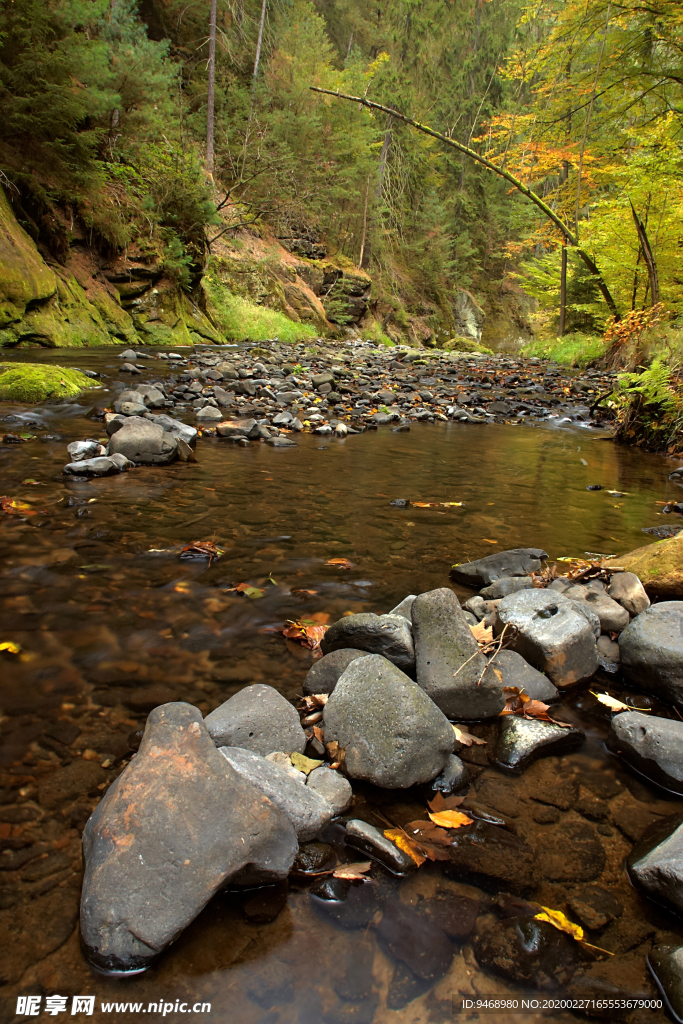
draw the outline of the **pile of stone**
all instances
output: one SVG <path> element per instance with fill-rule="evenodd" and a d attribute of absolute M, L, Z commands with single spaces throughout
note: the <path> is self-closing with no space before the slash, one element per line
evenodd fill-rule
<path fill-rule="evenodd" d="M 640 689 L 680 703 L 675 686 L 683 686 L 683 601 L 651 606 L 637 578 L 615 573 L 607 590 L 556 579 L 548 588 L 534 586 L 530 573 L 537 573 L 546 554 L 541 549 L 516 549 L 454 567 L 458 580 L 481 590 L 462 605 L 447 587 L 408 597 L 386 614 L 361 613 L 343 617 L 328 629 L 321 643 L 323 656 L 313 664 L 304 683 L 304 695 L 320 707 L 316 731 L 303 729 L 299 713 L 272 686 L 247 686 L 207 716 L 185 702 L 164 705 L 151 712 L 139 752 L 111 787 L 87 824 L 83 838 L 86 867 L 81 906 L 81 931 L 90 962 L 99 971 L 128 974 L 145 970 L 220 890 L 270 884 L 287 878 L 303 845 L 322 836 L 334 818 L 350 851 L 362 851 L 399 876 L 417 868 L 413 860 L 380 830 L 352 813 L 355 782 L 396 791 L 423 784 L 433 793 L 452 794 L 467 789 L 470 779 L 461 733 L 451 724 L 494 719 L 499 723 L 494 762 L 508 776 L 522 773 L 540 758 L 574 749 L 585 739 L 579 728 L 515 715 L 499 716 L 506 703 L 505 687 L 516 687 L 548 705 L 590 680 L 600 666 L 600 639 L 618 633 L 622 671 Z M 613 718 L 609 748 L 653 781 L 683 794 L 683 723 L 627 710 Z M 475 824 L 451 836 L 451 872 L 483 872 L 497 878 L 513 856 L 516 871 L 533 865 L 533 852 L 499 820 L 467 803 Z M 683 908 L 683 819 L 660 823 L 658 832 L 635 848 L 628 864 L 632 879 L 644 895 L 680 913 Z M 480 649 L 471 624 L 487 621 L 509 647 Z M 334 906 L 340 903 L 330 880 L 323 885 Z"/>

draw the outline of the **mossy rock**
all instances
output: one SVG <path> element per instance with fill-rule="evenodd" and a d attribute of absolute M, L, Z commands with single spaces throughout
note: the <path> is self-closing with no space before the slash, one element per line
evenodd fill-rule
<path fill-rule="evenodd" d="M 11 365 L 0 363 L 0 401 L 35 403 L 78 396 L 84 390 L 99 387 L 93 380 L 78 370 L 58 366 L 28 363 L 19 363 Z"/>
<path fill-rule="evenodd" d="M 683 531 L 677 536 L 644 546 L 604 563 L 607 568 L 618 566 L 637 575 L 649 595 L 671 598 L 683 597 Z"/>
<path fill-rule="evenodd" d="M 460 336 L 456 336 L 445 341 L 442 347 L 444 351 L 448 352 L 457 351 L 494 355 L 493 350 L 471 339 Z"/>

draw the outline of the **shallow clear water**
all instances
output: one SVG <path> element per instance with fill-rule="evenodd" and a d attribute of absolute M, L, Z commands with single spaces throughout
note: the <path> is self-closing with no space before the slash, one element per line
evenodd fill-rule
<path fill-rule="evenodd" d="M 331 622 L 348 611 L 387 611 L 406 595 L 448 585 L 449 566 L 513 546 L 541 546 L 552 556 L 624 552 L 649 541 L 640 529 L 669 523 L 657 503 L 681 494 L 668 480 L 669 461 L 615 446 L 592 431 L 487 425 L 417 424 L 406 434 L 384 428 L 342 440 L 303 435 L 290 450 L 203 437 L 197 448 L 198 463 L 138 470 L 81 484 L 62 478 L 67 442 L 104 433 L 83 404 L 32 410 L 3 407 L 2 433 L 28 428 L 37 438 L 22 444 L 0 444 L 1 493 L 31 503 L 35 516 L 0 516 L 1 640 L 21 645 L 21 654 L 1 653 L 3 673 L 0 836 L 13 857 L 37 842 L 42 856 L 0 874 L 0 913 L 11 937 L 4 969 L 11 1012 L 17 993 L 97 994 L 96 1020 L 136 1020 L 143 1009 L 102 1011 L 100 1001 L 172 1002 L 174 1018 L 176 1000 L 212 1003 L 211 1020 L 252 1024 L 439 1021 L 452 1017 L 452 997 L 486 992 L 518 995 L 525 990 L 478 968 L 469 944 L 456 945 L 452 969 L 433 988 L 398 1009 L 385 1005 L 396 962 L 377 942 L 374 927 L 340 928 L 308 897 L 308 882 L 292 881 L 285 907 L 270 924 L 245 920 L 241 896 L 220 896 L 144 977 L 118 982 L 92 975 L 81 956 L 76 927 L 80 830 L 102 791 L 131 755 L 130 734 L 142 728 L 149 709 L 170 700 L 187 700 L 208 712 L 247 683 L 267 682 L 294 700 L 310 663 L 310 654 L 279 634 L 286 621 L 320 612 Z M 632 844 L 622 823 L 630 815 L 671 813 L 683 804 L 631 777 L 602 747 L 609 718 L 585 693 L 565 702 L 563 712 L 587 731 L 587 742 L 577 754 L 547 760 L 563 776 L 610 778 L 617 787 L 602 818 L 567 807 L 558 820 L 610 831 L 598 834 L 608 857 L 600 884 L 619 894 L 629 923 L 646 918 L 652 925 L 614 949 L 623 958 L 633 949 L 642 964 L 647 941 L 679 926 L 643 904 L 629 886 L 621 862 Z M 420 905 L 438 892 L 472 893 L 471 880 L 445 875 L 439 865 L 427 865 L 405 881 L 374 868 L 377 898 Z M 354 814 L 399 825 L 426 814 L 423 792 L 390 794 L 359 788 Z M 535 821 L 542 799 L 527 795 L 535 774 L 504 782 L 516 810 L 519 830 L 534 848 L 541 849 L 557 823 Z M 374 971 L 360 1000 L 341 999 L 340 977 L 360 946 Z M 539 877 L 533 899 L 561 908 L 576 879 Z M 179 559 L 180 548 L 193 540 L 212 540 L 226 552 L 217 564 Z M 109 352 L 59 353 L 59 361 L 95 370 L 116 366 Z M 478 747 L 470 754 L 491 807 L 497 774 Z M 82 761 L 93 768 L 87 780 L 59 789 L 58 773 Z M 483 922 L 499 890 L 513 891 L 513 884 L 486 885 L 476 878 Z M 448 510 L 390 507 L 393 499 L 465 503 Z M 226 592 L 241 582 L 264 589 L 256 601 Z M 328 558 L 351 560 L 351 570 L 324 565 Z M 595 483 L 626 496 L 584 490 Z M 474 727 L 486 739 L 495 725 Z"/>

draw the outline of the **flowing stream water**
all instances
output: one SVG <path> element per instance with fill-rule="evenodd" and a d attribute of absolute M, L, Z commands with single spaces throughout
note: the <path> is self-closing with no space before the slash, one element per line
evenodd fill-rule
<path fill-rule="evenodd" d="M 641 528 L 666 524 L 659 502 L 680 496 L 665 459 L 615 446 L 593 430 L 466 424 L 415 424 L 408 434 L 383 428 L 341 440 L 299 435 L 296 448 L 280 449 L 207 437 L 199 441 L 196 464 L 176 462 L 82 483 L 63 478 L 67 442 L 104 434 L 85 403 L 47 407 L 3 406 L 2 431 L 33 434 L 35 439 L 0 445 L 3 494 L 31 504 L 31 515 L 0 515 L 1 641 L 19 645 L 21 652 L 2 651 L 0 927 L 6 934 L 3 968 L 7 1020 L 13 1020 L 17 995 L 69 996 L 95 994 L 95 1020 L 184 1019 L 180 1005 L 197 1006 L 200 1019 L 239 1024 L 382 1024 L 450 1020 L 461 997 L 530 998 L 561 997 L 563 991 L 512 980 L 478 966 L 469 940 L 455 941 L 452 967 L 436 984 L 420 984 L 406 971 L 400 948 L 421 941 L 410 934 L 380 944 L 373 925 L 377 909 L 396 899 L 426 912 L 440 897 L 466 895 L 479 900 L 478 929 L 505 911 L 505 900 L 529 896 L 547 907 L 566 908 L 579 889 L 598 885 L 617 899 L 624 911 L 591 933 L 590 942 L 612 952 L 618 984 L 648 994 L 645 953 L 654 940 L 683 943 L 681 925 L 646 903 L 628 883 L 623 861 L 637 835 L 654 817 L 683 810 L 683 801 L 636 778 L 603 748 L 610 715 L 585 691 L 564 700 L 559 710 L 586 731 L 586 743 L 574 754 L 540 761 L 521 778 L 503 777 L 489 763 L 490 746 L 466 749 L 478 801 L 505 817 L 508 829 L 536 850 L 532 869 L 500 879 L 458 876 L 440 864 L 427 864 L 404 880 L 374 866 L 374 883 L 353 889 L 358 908 L 345 917 L 308 895 L 312 880 L 297 878 L 259 895 L 227 893 L 216 898 L 148 973 L 129 980 L 106 979 L 90 972 L 79 947 L 80 832 L 103 790 L 130 758 L 147 713 L 157 704 L 185 699 L 207 713 L 246 684 L 265 681 L 295 701 L 312 654 L 280 634 L 286 621 L 318 614 L 331 623 L 346 612 L 387 611 L 406 595 L 449 585 L 449 566 L 514 546 L 542 546 L 551 557 L 627 551 L 649 541 Z M 353 814 L 384 827 L 427 816 L 424 790 L 389 793 L 358 785 Z M 108 351 L 48 353 L 45 358 L 116 376 L 116 359 Z M 590 832 L 606 853 L 599 873 L 566 841 L 568 827 Z M 225 552 L 217 563 L 180 558 L 180 548 L 194 540 L 212 540 Z M 394 498 L 425 502 L 464 502 L 448 510 L 391 507 Z M 499 1010 L 495 1021 L 538 1020 L 535 1010 L 515 1014 Z M 553 955 L 573 964 L 578 954 L 569 938 Z M 332 826 L 324 838 L 343 855 L 342 829 Z M 242 582 L 264 591 L 256 600 L 230 591 Z M 665 1020 L 662 1010 L 629 1017 L 635 1022 Z M 482 723 L 472 730 L 489 741 L 496 724 Z M 353 567 L 327 566 L 331 558 L 347 558 Z M 572 1019 L 558 1007 L 548 1017 Z"/>

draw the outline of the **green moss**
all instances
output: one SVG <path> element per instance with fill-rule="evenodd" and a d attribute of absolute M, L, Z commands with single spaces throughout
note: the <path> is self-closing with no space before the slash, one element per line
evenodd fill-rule
<path fill-rule="evenodd" d="M 601 358 L 605 353 L 607 346 L 602 337 L 577 333 L 573 333 L 560 338 L 534 340 L 521 348 L 521 354 L 527 357 L 537 357 L 551 360 L 563 365 L 583 367 L 595 360 Z"/>
<path fill-rule="evenodd" d="M 294 322 L 282 313 L 264 306 L 258 305 L 244 297 L 236 295 L 216 282 L 207 280 L 207 286 L 215 320 L 228 338 L 237 341 L 261 342 L 277 337 L 281 342 L 291 343 L 317 336 L 316 330 L 308 324 Z"/>
<path fill-rule="evenodd" d="M 361 330 L 361 336 L 364 340 L 373 342 L 378 345 L 381 345 L 387 348 L 395 346 L 395 343 L 382 330 L 380 323 L 374 319 Z"/>
<path fill-rule="evenodd" d="M 472 339 L 461 336 L 454 336 L 443 343 L 442 350 L 448 352 L 458 351 L 465 352 L 480 353 L 489 355 L 493 355 L 493 351 L 480 343 L 476 342 Z"/>
<path fill-rule="evenodd" d="M 33 403 L 78 396 L 84 390 L 99 387 L 93 380 L 77 370 L 58 366 L 28 363 L 18 363 L 12 365 L 0 364 L 0 400 Z"/>

